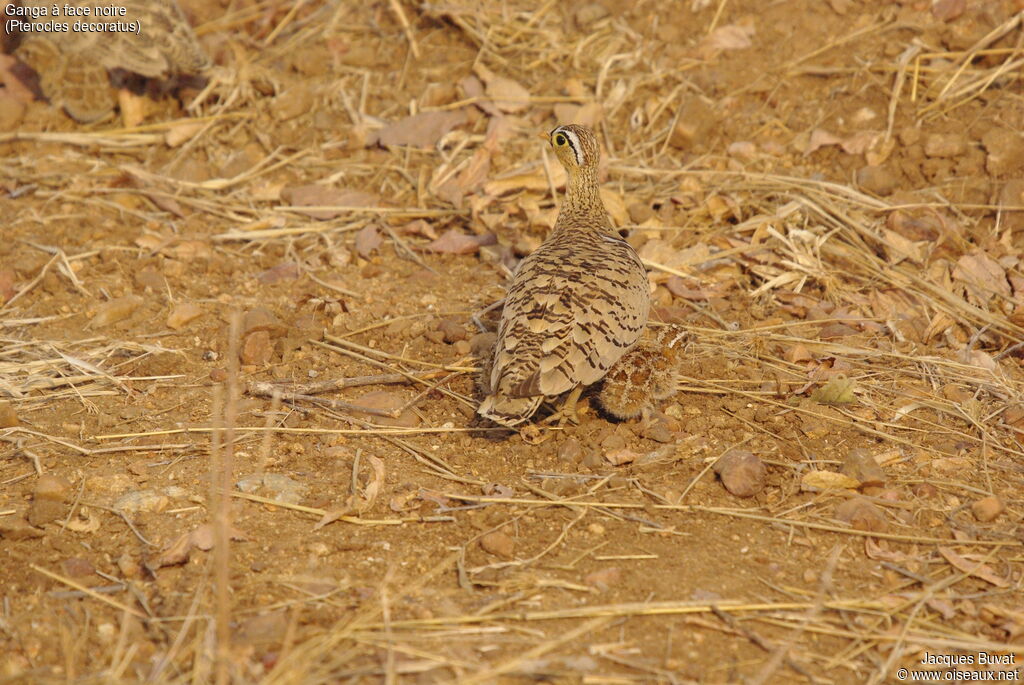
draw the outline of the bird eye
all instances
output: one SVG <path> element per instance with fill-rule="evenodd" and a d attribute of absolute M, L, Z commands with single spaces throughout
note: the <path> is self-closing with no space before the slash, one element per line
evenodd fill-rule
<path fill-rule="evenodd" d="M 567 140 L 565 136 L 559 133 L 555 138 L 555 145 L 562 146 L 566 144 Z"/>

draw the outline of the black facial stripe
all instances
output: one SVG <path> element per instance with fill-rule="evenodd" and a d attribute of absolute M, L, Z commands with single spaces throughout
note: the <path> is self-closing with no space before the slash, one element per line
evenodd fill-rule
<path fill-rule="evenodd" d="M 576 135 L 568 130 L 560 129 L 556 129 L 556 132 L 564 136 L 567 143 L 573 151 L 577 164 L 578 165 L 582 166 L 583 163 L 581 151 L 578 145 L 578 139 Z"/>

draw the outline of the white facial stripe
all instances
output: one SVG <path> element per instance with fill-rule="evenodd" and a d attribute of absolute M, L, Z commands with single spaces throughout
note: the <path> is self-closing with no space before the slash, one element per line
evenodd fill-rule
<path fill-rule="evenodd" d="M 573 131 L 563 128 L 558 128 L 555 132 L 565 135 L 576 158 L 577 165 L 583 166 L 582 149 L 578 136 Z"/>

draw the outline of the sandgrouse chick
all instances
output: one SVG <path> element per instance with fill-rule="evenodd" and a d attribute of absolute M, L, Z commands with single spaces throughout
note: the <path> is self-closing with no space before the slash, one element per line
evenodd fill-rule
<path fill-rule="evenodd" d="M 140 34 L 127 30 L 83 31 L 63 33 L 23 33 L 14 39 L 17 44 L 15 55 L 37 73 L 41 90 L 54 106 L 64 108 L 70 116 L 83 123 L 101 119 L 112 111 L 114 102 L 108 70 L 120 70 L 151 79 L 168 79 L 179 76 L 197 75 L 210 67 L 211 62 L 200 46 L 176 0 L 122 0 L 114 5 L 127 11 L 124 16 L 86 16 L 81 19 L 93 24 L 139 22 Z M 50 0 L 21 0 L 21 6 L 31 9 L 49 8 Z M 58 4 L 79 8 L 98 5 L 92 0 L 64 0 Z M 33 21 L 68 21 L 63 15 L 56 18 L 44 15 Z"/>
<path fill-rule="evenodd" d="M 688 334 L 681 327 L 668 326 L 650 333 L 623 357 L 609 370 L 597 395 L 598 402 L 609 415 L 622 420 L 632 419 L 643 415 L 645 419 L 654 408 L 656 402 L 672 396 L 676 391 L 680 354 Z"/>
<path fill-rule="evenodd" d="M 593 132 L 584 126 L 568 125 L 556 127 L 547 138 L 567 174 L 566 194 L 553 230 L 540 247 L 521 261 L 507 293 L 496 340 L 488 392 L 477 413 L 509 428 L 529 419 L 544 400 L 570 392 L 556 418 L 576 422 L 575 403 L 584 387 L 597 382 L 639 339 L 647 322 L 650 304 L 650 291 L 645 267 L 632 247 L 614 231 L 599 194 L 598 172 L 599 148 Z"/>

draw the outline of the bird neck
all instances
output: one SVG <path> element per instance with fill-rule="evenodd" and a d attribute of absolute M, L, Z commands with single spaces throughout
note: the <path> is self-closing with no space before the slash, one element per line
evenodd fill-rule
<path fill-rule="evenodd" d="M 603 231 L 610 229 L 610 224 L 607 213 L 601 198 L 596 169 L 586 167 L 570 170 L 566 185 L 566 191 L 555 226 L 555 230 L 580 230 Z"/>

